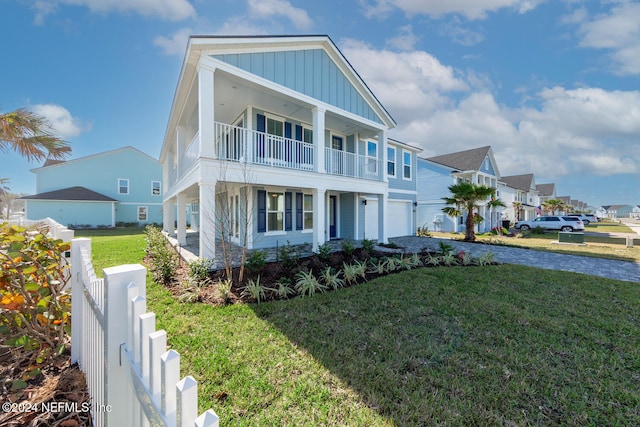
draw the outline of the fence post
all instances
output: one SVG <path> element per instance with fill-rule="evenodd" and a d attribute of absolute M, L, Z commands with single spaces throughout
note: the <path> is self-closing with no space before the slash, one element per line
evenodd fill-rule
<path fill-rule="evenodd" d="M 123 426 L 128 424 L 128 417 L 131 412 L 132 404 L 128 397 L 132 391 L 128 381 L 129 375 L 121 363 L 122 344 L 127 344 L 129 327 L 128 322 L 127 309 L 129 305 L 128 296 L 128 285 L 133 282 L 143 287 L 146 283 L 146 269 L 137 263 L 131 265 L 123 265 L 104 269 L 104 285 L 106 294 L 104 311 L 106 320 L 106 366 L 108 374 L 105 386 L 105 402 L 111 406 L 112 410 L 107 415 L 107 426 Z"/>
<path fill-rule="evenodd" d="M 71 364 L 79 362 L 80 352 L 82 341 L 82 323 L 83 319 L 82 306 L 83 291 L 82 272 L 84 265 L 82 261 L 82 251 L 83 247 L 91 255 L 91 239 L 87 238 L 76 238 L 71 241 L 71 279 L 72 299 L 71 334 L 72 338 L 71 347 Z"/>

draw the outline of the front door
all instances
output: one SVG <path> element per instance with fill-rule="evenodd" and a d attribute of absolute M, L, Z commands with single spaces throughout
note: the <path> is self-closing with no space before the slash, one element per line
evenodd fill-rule
<path fill-rule="evenodd" d="M 332 239 L 337 238 L 337 196 L 331 195 L 329 198 L 329 238 Z"/>

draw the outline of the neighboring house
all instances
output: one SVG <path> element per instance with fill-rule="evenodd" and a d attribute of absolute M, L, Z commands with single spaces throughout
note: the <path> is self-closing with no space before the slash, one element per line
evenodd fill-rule
<path fill-rule="evenodd" d="M 36 175 L 36 195 L 24 196 L 26 218 L 35 220 L 50 217 L 60 224 L 73 227 L 113 227 L 120 223 L 136 223 L 141 225 L 162 222 L 162 171 L 159 162 L 146 154 L 129 146 L 68 161 L 47 161 L 42 167 L 31 169 Z"/>
<path fill-rule="evenodd" d="M 640 219 L 640 205 L 636 205 L 632 207 L 632 212 L 631 210 L 630 218 Z"/>
<path fill-rule="evenodd" d="M 442 198 L 450 196 L 449 186 L 464 181 L 496 188 L 496 197 L 503 200 L 497 185 L 501 177 L 491 146 L 477 148 L 428 158 L 418 158 L 418 183 L 417 226 L 435 231 L 461 232 L 465 230 L 465 219 L 464 215 L 454 218 L 444 214 L 442 210 L 446 205 Z M 478 212 L 485 220 L 476 226 L 478 232 L 487 231 L 498 225 L 501 217 L 501 208 L 492 208 L 482 205 Z"/>
<path fill-rule="evenodd" d="M 541 214 L 540 204 L 538 192 L 533 174 L 521 174 L 523 175 L 503 176 L 499 186 L 501 197 L 506 206 L 503 212 L 503 219 L 511 221 L 524 220 L 530 220 Z"/>
<path fill-rule="evenodd" d="M 551 214 L 551 212 L 545 211 L 542 205 L 549 200 L 556 199 L 556 194 L 555 183 L 548 183 L 544 184 L 536 184 L 536 189 L 538 192 L 539 202 L 544 214 Z"/>
<path fill-rule="evenodd" d="M 613 219 L 622 218 L 629 218 L 632 214 L 635 206 L 629 205 L 609 205 L 607 206 L 602 206 L 602 210 L 601 213 L 603 218 Z"/>
<path fill-rule="evenodd" d="M 331 239 L 360 239 L 373 236 L 381 243 L 396 233 L 412 232 L 411 218 L 415 189 L 416 149 L 388 139 L 388 132 L 396 123 L 328 36 L 226 36 L 192 37 L 189 41 L 172 106 L 160 157 L 163 169 L 164 195 L 164 227 L 167 232 L 176 233 L 179 244 L 186 244 L 185 206 L 191 205 L 192 226 L 199 230 L 200 257 L 215 259 L 215 242 L 223 233 L 235 243 L 247 242 L 248 248 L 264 248 L 287 244 L 311 243 L 314 248 Z M 394 177 L 389 177 L 388 147 L 396 150 Z M 177 218 L 173 217 L 175 203 L 179 206 Z M 391 217 L 396 211 L 403 212 L 400 218 Z"/>

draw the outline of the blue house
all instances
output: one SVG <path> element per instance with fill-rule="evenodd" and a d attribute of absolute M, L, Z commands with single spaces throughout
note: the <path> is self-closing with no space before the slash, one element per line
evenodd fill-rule
<path fill-rule="evenodd" d="M 449 186 L 464 181 L 476 184 L 489 186 L 497 189 L 500 175 L 491 146 L 487 146 L 478 148 L 426 158 L 419 158 L 417 170 L 417 189 L 418 193 L 417 208 L 417 226 L 433 231 L 456 232 L 462 232 L 465 228 L 465 216 L 451 217 L 445 214 L 442 210 L 446 205 L 442 199 L 450 195 Z M 487 206 L 482 203 L 478 212 L 484 221 L 477 225 L 477 231 L 482 232 L 487 231 L 498 225 L 501 218 L 501 209 Z M 499 191 L 495 197 L 500 198 Z"/>
<path fill-rule="evenodd" d="M 415 221 L 413 217 L 418 149 L 388 138 L 388 132 L 397 124 L 328 36 L 195 36 L 190 38 L 178 83 L 160 156 L 163 172 L 164 230 L 176 234 L 179 244 L 186 244 L 186 206 L 191 206 L 191 227 L 198 230 L 200 257 L 215 259 L 215 241 L 221 237 L 250 248 L 265 248 L 285 244 L 311 243 L 315 249 L 328 240 L 373 238 L 383 243 L 393 235 L 413 234 Z M 176 219 L 172 208 L 178 206 Z"/>
<path fill-rule="evenodd" d="M 162 170 L 159 162 L 146 154 L 129 146 L 110 151 L 66 161 L 47 161 L 42 167 L 31 170 L 36 174 L 36 194 L 22 198 L 25 202 L 25 218 L 35 220 L 49 217 L 61 224 L 73 227 L 113 227 L 122 223 L 143 225 L 162 222 Z"/>

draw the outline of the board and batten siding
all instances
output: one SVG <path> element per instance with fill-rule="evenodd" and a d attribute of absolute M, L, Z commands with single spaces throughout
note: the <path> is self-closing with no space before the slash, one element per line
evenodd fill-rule
<path fill-rule="evenodd" d="M 363 97 L 324 50 L 320 49 L 306 49 L 306 50 L 213 55 L 212 57 L 278 84 L 380 124 L 384 123 Z"/>

